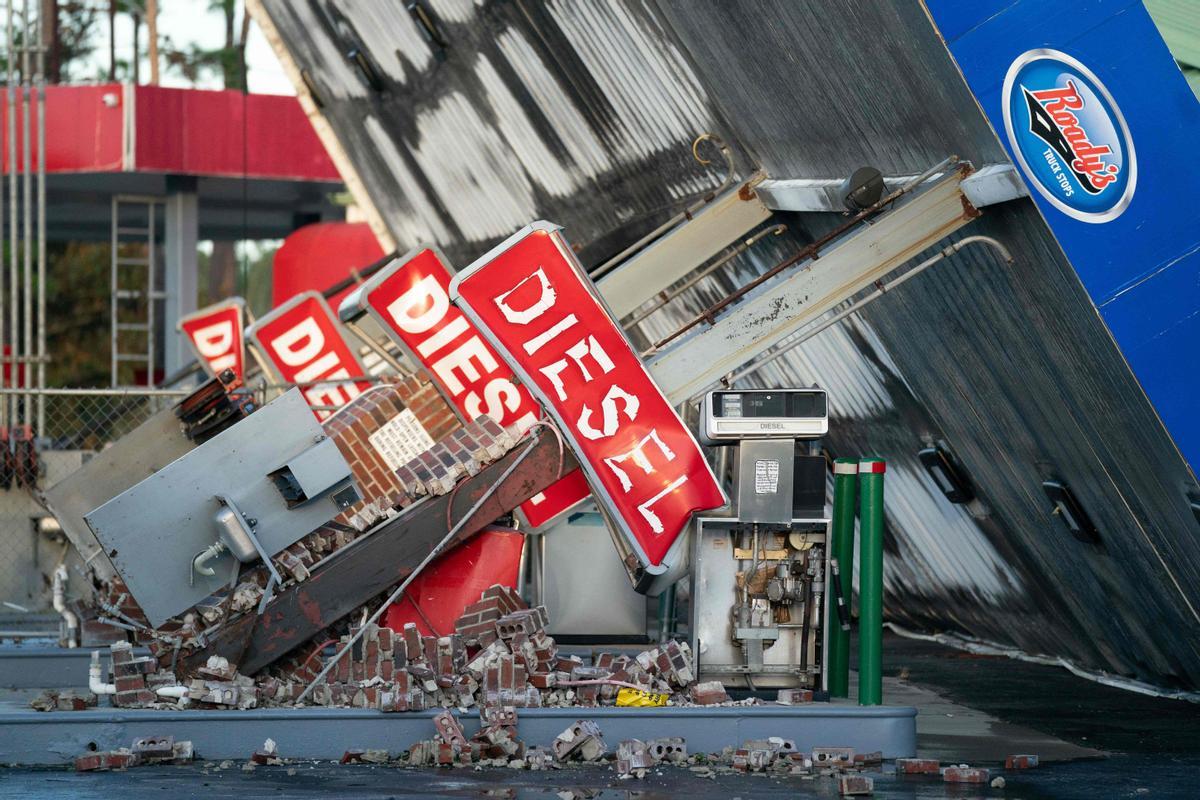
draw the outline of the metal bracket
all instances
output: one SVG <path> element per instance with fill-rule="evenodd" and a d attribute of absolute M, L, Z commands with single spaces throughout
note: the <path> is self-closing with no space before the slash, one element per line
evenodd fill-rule
<path fill-rule="evenodd" d="M 772 626 L 768 627 L 735 627 L 734 634 L 735 638 L 741 640 L 777 640 L 780 636 L 780 628 Z"/>
<path fill-rule="evenodd" d="M 761 287 L 718 317 L 713 324 L 694 331 L 656 355 L 646 366 L 671 403 L 684 402 L 744 364 L 751 361 L 837 305 L 909 261 L 913 257 L 976 218 L 979 214 L 960 189 L 965 170 L 955 169 L 905 202 L 876 217 L 873 225 L 849 232 L 814 259 L 797 266 Z"/>
<path fill-rule="evenodd" d="M 282 580 L 269 555 L 254 532 L 253 527 L 240 511 L 232 499 L 227 495 L 219 494 L 215 496 L 219 503 L 232 512 L 232 518 L 238 523 L 241 533 L 247 537 L 270 573 L 271 578 L 264 593 L 264 598 L 271 594 L 272 582 L 276 585 L 280 585 Z"/>
<path fill-rule="evenodd" d="M 802 178 L 798 179 L 767 179 L 758 184 L 757 191 L 766 207 L 777 211 L 843 213 L 847 211 L 841 196 L 844 178 Z M 965 178 L 962 183 L 962 191 L 972 205 L 979 208 L 1028 196 L 1028 191 L 1012 163 L 987 164 Z M 886 191 L 891 191 L 911 180 L 913 175 L 885 177 Z"/>

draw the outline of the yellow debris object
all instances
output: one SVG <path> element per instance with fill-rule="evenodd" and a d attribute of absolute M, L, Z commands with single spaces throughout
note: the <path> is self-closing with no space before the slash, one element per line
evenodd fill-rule
<path fill-rule="evenodd" d="M 616 707 L 660 707 L 666 705 L 669 697 L 667 694 L 657 694 L 630 688 L 620 688 L 617 694 Z"/>

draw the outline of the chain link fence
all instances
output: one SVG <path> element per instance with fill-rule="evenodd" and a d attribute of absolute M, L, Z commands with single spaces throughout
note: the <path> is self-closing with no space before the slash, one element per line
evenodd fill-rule
<path fill-rule="evenodd" d="M 38 391 L 0 390 L 0 557 L 0 631 L 29 635 L 29 627 L 45 627 L 44 613 L 51 610 L 53 573 L 60 563 L 73 572 L 79 558 L 39 499 L 39 494 L 80 468 L 90 457 L 136 428 L 156 413 L 176 403 L 188 391 L 100 389 L 49 389 Z"/>
<path fill-rule="evenodd" d="M 39 498 L 39 494 L 63 480 L 94 455 L 189 394 L 192 390 L 129 389 L 58 389 L 30 390 L 0 389 L 0 639 L 8 633 L 28 636 L 28 625 L 46 627 L 51 612 L 53 573 L 60 564 L 66 565 L 71 576 L 84 574 L 79 557 Z M 259 379 L 251 386 L 237 391 L 251 393 L 259 406 L 297 385 L 270 383 Z M 353 378 L 355 383 L 376 383 L 392 378 L 370 374 Z M 313 405 L 314 411 L 332 412 L 337 407 Z"/>

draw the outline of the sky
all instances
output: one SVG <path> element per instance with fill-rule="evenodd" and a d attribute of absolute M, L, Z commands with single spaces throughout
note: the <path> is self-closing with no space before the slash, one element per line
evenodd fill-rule
<path fill-rule="evenodd" d="M 159 0 L 159 36 L 170 38 L 176 46 L 182 47 L 192 43 L 209 48 L 221 47 L 224 37 L 224 17 L 219 11 L 208 11 L 209 0 Z M 295 91 L 258 26 L 252 23 L 247 47 L 248 79 L 250 91 L 254 93 L 295 95 Z M 107 73 L 108 59 L 108 14 L 101 12 L 99 21 L 97 46 L 87 65 L 75 71 L 79 74 L 98 75 Z M 118 16 L 116 42 L 118 57 L 128 59 L 132 45 L 132 20 L 126 15 Z M 178 87 L 196 86 L 179 74 L 163 69 L 159 85 Z M 198 85 L 202 88 L 221 88 L 220 78 L 207 76 Z M 149 70 L 144 58 L 140 72 L 143 83 L 148 79 Z M 146 33 L 143 25 L 141 35 L 144 50 Z M 243 4 L 239 1 L 238 18 L 240 23 Z M 93 1 L 97 5 L 106 9 L 106 3 Z"/>

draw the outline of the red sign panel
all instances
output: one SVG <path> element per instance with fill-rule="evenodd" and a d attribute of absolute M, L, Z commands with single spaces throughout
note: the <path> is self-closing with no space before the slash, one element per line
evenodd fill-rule
<path fill-rule="evenodd" d="M 556 226 L 540 221 L 520 231 L 455 277 L 449 293 L 513 365 L 522 382 L 556 419 L 578 455 L 595 493 L 650 574 L 666 571 L 664 563 L 693 512 L 722 506 L 727 501 L 697 442 L 675 412 L 597 296 L 592 285 Z"/>
<path fill-rule="evenodd" d="M 363 368 L 353 350 L 345 340 L 340 327 L 322 296 L 316 292 L 303 292 L 265 315 L 247 330 L 247 335 L 285 382 L 301 384 L 301 390 L 312 407 L 321 421 L 333 413 L 330 409 L 340 407 L 351 401 L 370 386 L 370 382 L 345 380 L 364 375 Z"/>
<path fill-rule="evenodd" d="M 451 273 L 443 256 L 435 248 L 419 248 L 398 258 L 364 284 L 359 294 L 346 300 L 369 312 L 418 362 L 424 365 L 438 382 L 444 394 L 468 421 L 486 414 L 506 426 L 517 423 L 523 431 L 537 420 L 541 408 L 528 391 L 514 380 L 513 373 L 460 310 L 451 304 L 449 297 Z M 538 527 L 587 497 L 590 489 L 578 469 L 520 506 L 530 524 Z"/>
<path fill-rule="evenodd" d="M 244 300 L 239 297 L 234 297 L 184 316 L 179 320 L 178 327 L 185 335 L 199 361 L 213 377 L 227 369 L 232 369 L 239 380 L 244 380 Z"/>

